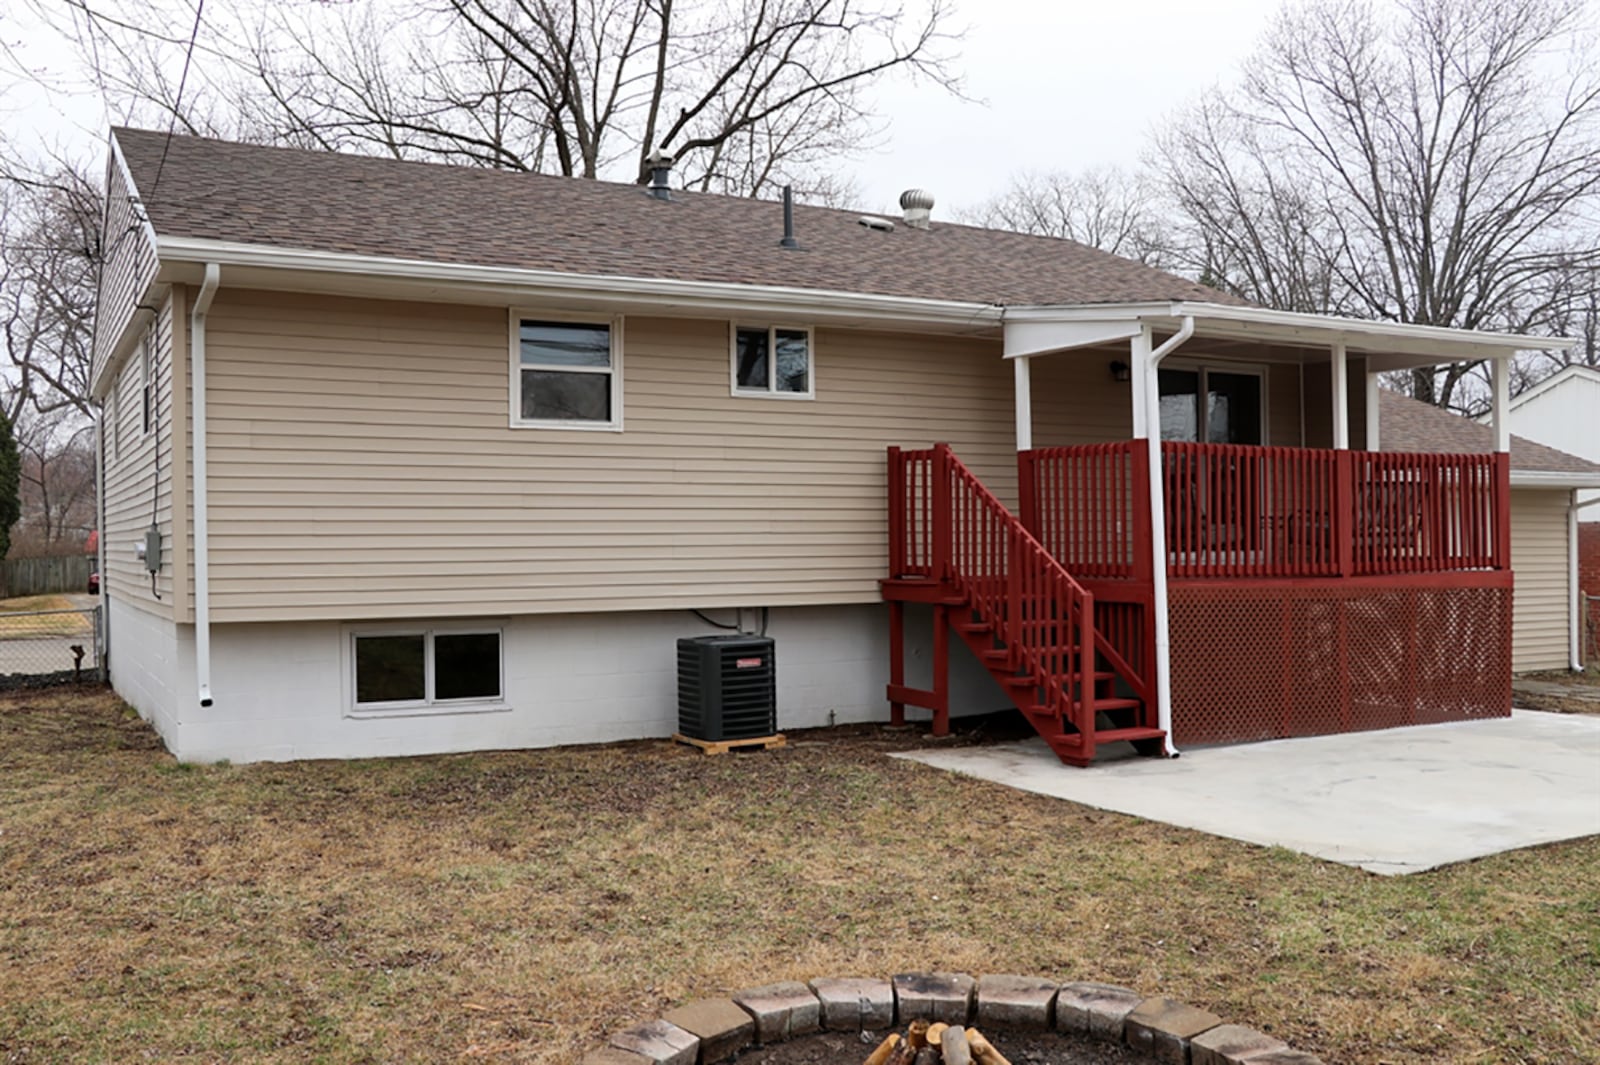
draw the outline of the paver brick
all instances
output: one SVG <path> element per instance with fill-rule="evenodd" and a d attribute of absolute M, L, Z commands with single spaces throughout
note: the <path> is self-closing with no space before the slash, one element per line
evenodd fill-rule
<path fill-rule="evenodd" d="M 699 1063 L 705 1065 L 729 1059 L 751 1043 L 754 1035 L 754 1022 L 748 1013 L 729 999 L 704 999 L 691 1002 L 667 1012 L 662 1019 L 696 1036 L 700 1040 Z"/>
<path fill-rule="evenodd" d="M 1055 1007 L 1055 1026 L 1058 1031 L 1083 1032 L 1107 1041 L 1123 1042 L 1126 1017 L 1144 1000 L 1144 996 L 1130 989 L 1114 985 L 1090 982 L 1074 982 L 1062 986 L 1057 995 Z"/>
<path fill-rule="evenodd" d="M 877 1030 L 890 1028 L 895 1022 L 895 996 L 893 987 L 888 980 L 855 978 L 819 978 L 809 983 L 818 1000 L 821 1027 L 831 1030 Z"/>
<path fill-rule="evenodd" d="M 1192 1065 L 1243 1065 L 1248 1061 L 1256 1061 L 1255 1056 L 1265 1051 L 1289 1049 L 1283 1041 L 1250 1028 L 1233 1024 L 1224 1024 L 1193 1037 L 1190 1050 Z"/>
<path fill-rule="evenodd" d="M 966 1025 L 970 1020 L 976 981 L 970 975 L 946 973 L 909 973 L 895 975 L 892 979 L 899 1021 L 902 1025 L 912 1020 L 921 1019 L 953 1025 Z"/>
<path fill-rule="evenodd" d="M 740 991 L 733 996 L 733 1001 L 753 1018 L 757 1041 L 763 1044 L 782 1041 L 796 1036 L 814 1032 L 820 1028 L 820 1002 L 808 986 L 798 982 L 783 982 Z"/>
<path fill-rule="evenodd" d="M 695 1035 L 663 1019 L 657 1019 L 617 1032 L 612 1036 L 611 1045 L 616 1048 L 632 1052 L 658 1065 L 697 1065 L 700 1041 Z"/>
<path fill-rule="evenodd" d="M 1125 1037 L 1129 1046 L 1155 1060 L 1173 1065 L 1190 1065 L 1190 1039 L 1223 1023 L 1217 1015 L 1169 998 L 1157 996 L 1140 1003 L 1127 1017 L 1125 1023 Z"/>
<path fill-rule="evenodd" d="M 1054 1007 L 1059 985 L 1041 978 L 1012 975 L 984 975 L 977 982 L 977 1022 L 980 1026 L 1026 1030 L 1050 1030 L 1054 1021 Z"/>
<path fill-rule="evenodd" d="M 650 1059 L 633 1052 L 619 1049 L 615 1047 L 607 1047 L 589 1054 L 583 1058 L 579 1065 L 649 1065 Z"/>

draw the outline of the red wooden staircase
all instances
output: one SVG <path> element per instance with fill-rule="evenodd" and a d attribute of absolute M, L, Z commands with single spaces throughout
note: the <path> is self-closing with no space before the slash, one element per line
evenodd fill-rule
<path fill-rule="evenodd" d="M 1095 599 L 944 444 L 922 451 L 889 450 L 891 576 L 880 584 L 891 611 L 891 675 L 888 693 L 894 723 L 903 723 L 905 704 L 933 710 L 935 735 L 948 731 L 948 633 L 954 631 L 1015 701 L 1017 707 L 1063 761 L 1074 766 L 1090 765 L 1101 745 L 1130 740 L 1141 753 L 1160 754 L 1166 734 L 1156 726 L 1152 684 L 1129 663 L 1141 658 L 1132 648 L 1119 647 L 1096 627 Z M 934 687 L 929 691 L 905 685 L 904 607 L 907 602 L 929 603 L 934 611 Z"/>

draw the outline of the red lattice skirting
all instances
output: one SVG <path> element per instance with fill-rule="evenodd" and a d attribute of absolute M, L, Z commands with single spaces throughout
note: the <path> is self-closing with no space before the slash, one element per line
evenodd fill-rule
<path fill-rule="evenodd" d="M 1508 571 L 1435 576 L 1316 582 L 1174 582 L 1169 589 L 1174 740 L 1178 745 L 1240 742 L 1506 716 L 1510 714 L 1512 580 Z"/>

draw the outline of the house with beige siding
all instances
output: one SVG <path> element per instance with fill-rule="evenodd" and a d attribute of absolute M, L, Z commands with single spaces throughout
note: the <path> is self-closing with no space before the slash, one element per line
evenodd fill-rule
<path fill-rule="evenodd" d="M 1083 765 L 1113 748 L 1172 753 L 1178 746 L 1508 713 L 1514 571 L 1509 437 L 1503 417 L 1481 446 L 1456 453 L 1401 452 L 1380 441 L 1378 373 L 1465 358 L 1492 359 L 1502 414 L 1510 357 L 1557 341 L 1273 312 L 1077 243 L 946 224 L 910 195 L 904 217 L 795 206 L 791 241 L 778 203 L 634 186 L 283 149 L 117 128 L 109 150 L 107 240 L 93 387 L 101 413 L 104 579 L 113 685 L 185 760 L 349 757 L 533 746 L 670 735 L 676 726 L 675 641 L 725 626 L 774 638 L 780 728 L 925 716 L 943 730 L 952 715 L 1017 707 L 1067 762 Z"/>

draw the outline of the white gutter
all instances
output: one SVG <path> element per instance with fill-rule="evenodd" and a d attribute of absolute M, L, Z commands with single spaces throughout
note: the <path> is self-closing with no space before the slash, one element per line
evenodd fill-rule
<path fill-rule="evenodd" d="M 215 263 L 207 263 L 202 284 L 192 309 L 190 327 L 193 418 L 192 471 L 194 498 L 193 526 L 194 532 L 194 602 L 196 633 L 196 674 L 199 703 L 203 709 L 212 706 L 209 601 L 208 515 L 207 490 L 206 317 L 220 281 L 220 267 Z"/>
<path fill-rule="evenodd" d="M 109 664 L 110 626 L 110 607 L 106 563 L 106 542 L 107 538 L 106 515 L 106 451 L 104 433 L 105 421 L 104 402 L 96 403 L 94 419 L 96 438 L 96 524 L 97 531 L 96 570 L 98 577 L 98 593 L 102 609 L 97 636 L 102 663 Z M 102 679 L 108 674 L 102 672 Z"/>
<path fill-rule="evenodd" d="M 1600 474 L 1556 471 L 1520 470 L 1513 468 L 1510 472 L 1510 482 L 1513 487 L 1595 489 L 1600 489 Z"/>
<path fill-rule="evenodd" d="M 1194 336 L 1195 319 L 1184 318 L 1178 331 L 1159 347 L 1151 352 L 1152 334 L 1148 325 L 1133 341 L 1133 359 L 1137 372 L 1146 375 L 1143 389 L 1145 405 L 1144 427 L 1148 450 L 1149 474 L 1149 503 L 1151 511 L 1151 535 L 1155 661 L 1158 725 L 1165 733 L 1166 752 L 1170 758 L 1180 755 L 1172 740 L 1170 658 L 1170 629 L 1168 613 L 1167 554 L 1165 539 L 1165 508 L 1162 470 L 1160 402 L 1158 371 L 1160 361 Z"/>
<path fill-rule="evenodd" d="M 434 300 L 451 300 L 451 287 L 496 291 L 501 298 L 534 299 L 543 296 L 600 303 L 653 304 L 678 313 L 731 307 L 800 316 L 810 320 L 834 318 L 869 318 L 881 321 L 951 326 L 1000 325 L 1003 309 L 995 304 L 786 286 L 573 273 L 541 269 L 416 260 L 245 243 L 165 236 L 158 240 L 158 255 L 165 269 L 187 262 L 229 266 L 231 285 L 273 287 L 258 276 L 235 277 L 235 270 L 272 270 L 324 275 L 317 291 L 326 291 L 325 275 L 343 275 L 355 282 L 398 281 L 428 286 Z"/>

